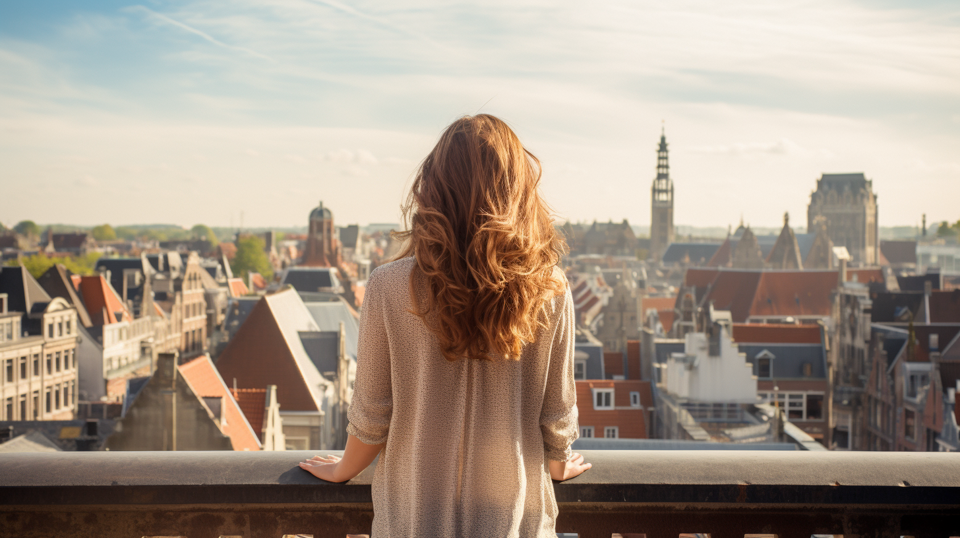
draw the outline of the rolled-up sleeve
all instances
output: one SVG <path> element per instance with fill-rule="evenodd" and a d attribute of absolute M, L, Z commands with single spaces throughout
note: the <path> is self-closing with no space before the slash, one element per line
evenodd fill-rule
<path fill-rule="evenodd" d="M 574 376 L 574 352 L 575 318 L 572 296 L 568 286 L 552 343 L 540 422 L 546 457 L 550 460 L 565 462 L 570 458 L 571 452 L 570 446 L 579 435 L 578 426 L 578 410 L 576 404 L 576 388 Z"/>
<path fill-rule="evenodd" d="M 357 357 L 356 376 L 352 400 L 349 407 L 347 432 L 366 444 L 375 445 L 386 443 L 393 409 L 390 361 L 390 352 L 385 317 L 385 301 L 374 271 L 368 281 L 360 317 Z"/>

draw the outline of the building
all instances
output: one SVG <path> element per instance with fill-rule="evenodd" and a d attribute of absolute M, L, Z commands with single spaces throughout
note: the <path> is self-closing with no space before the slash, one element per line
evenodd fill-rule
<path fill-rule="evenodd" d="M 0 420 L 69 420 L 74 418 L 77 402 L 78 379 L 77 350 L 79 336 L 77 310 L 61 298 L 51 298 L 24 267 L 0 267 Z"/>
<path fill-rule="evenodd" d="M 337 448 L 347 424 L 340 417 L 351 396 L 349 372 L 356 368 L 346 353 L 346 339 L 338 332 L 322 331 L 309 310 L 295 290 L 289 288 L 263 296 L 253 307 L 217 360 L 217 367 L 222 377 L 232 386 L 240 388 L 259 388 L 275 384 L 287 447 L 299 450 L 330 449 Z"/>
<path fill-rule="evenodd" d="M 845 247 L 856 262 L 862 265 L 877 265 L 879 258 L 878 212 L 877 195 L 873 192 L 872 181 L 865 178 L 864 173 L 845 173 L 841 174 L 823 174 L 817 183 L 817 188 L 811 195 L 811 199 L 808 209 L 808 230 L 815 230 L 816 217 L 825 217 L 829 237 L 835 245 Z"/>
<path fill-rule="evenodd" d="M 331 209 L 324 207 L 322 200 L 318 207 L 313 209 L 309 216 L 309 228 L 305 252 L 301 265 L 315 267 L 331 267 L 336 268 L 340 267 L 342 260 L 341 248 L 334 223 L 334 218 Z"/>
<path fill-rule="evenodd" d="M 669 174 L 668 148 L 664 133 L 662 132 L 657 152 L 657 174 L 651 188 L 651 217 L 650 240 L 650 257 L 655 260 L 660 260 L 667 248 L 674 240 L 675 235 L 674 220 L 674 186 Z"/>
<path fill-rule="evenodd" d="M 158 356 L 157 367 L 151 376 L 130 381 L 122 418 L 118 422 L 115 433 L 107 439 L 106 448 L 112 451 L 123 450 L 177 451 L 196 450 L 259 450 L 259 440 L 208 358 L 203 356 L 178 366 L 176 353 L 165 353 Z"/>
<path fill-rule="evenodd" d="M 785 413 L 787 419 L 820 443 L 829 446 L 830 406 L 830 386 L 827 350 L 827 334 L 822 325 L 744 324 L 734 324 L 732 333 L 738 349 L 750 364 L 757 379 L 757 392 L 759 401 L 772 404 L 776 402 Z"/>
<path fill-rule="evenodd" d="M 605 438 L 646 439 L 650 437 L 649 424 L 654 415 L 652 390 L 649 381 L 631 380 L 585 380 L 576 382 L 577 404 L 579 415 L 580 438 Z"/>
<path fill-rule="evenodd" d="M 639 340 L 641 325 L 641 312 L 642 291 L 638 288 L 636 278 L 628 271 L 623 271 L 617 280 L 610 297 L 601 311 L 602 318 L 599 323 L 595 335 L 602 342 L 606 351 L 625 352 L 627 340 Z"/>

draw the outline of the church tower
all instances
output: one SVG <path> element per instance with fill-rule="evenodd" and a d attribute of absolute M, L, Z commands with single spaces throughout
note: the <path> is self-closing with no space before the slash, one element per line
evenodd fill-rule
<path fill-rule="evenodd" d="M 668 148 L 664 132 L 662 132 L 657 153 L 657 175 L 653 183 L 651 193 L 650 258 L 659 261 L 669 245 L 674 239 L 674 187 L 669 175 Z"/>

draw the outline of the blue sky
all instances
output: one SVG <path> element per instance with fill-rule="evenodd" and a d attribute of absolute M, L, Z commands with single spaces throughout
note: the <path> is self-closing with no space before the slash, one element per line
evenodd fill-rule
<path fill-rule="evenodd" d="M 450 120 L 482 110 L 505 118 L 544 164 L 543 193 L 562 219 L 649 222 L 649 189 L 655 170 L 655 146 L 665 120 L 676 190 L 676 222 L 699 226 L 736 224 L 740 217 L 755 225 L 777 226 L 786 210 L 803 226 L 809 194 L 821 172 L 865 171 L 879 195 L 881 226 L 915 225 L 925 211 L 930 222 L 960 217 L 960 7 L 950 2 L 739 1 L 625 2 L 361 2 L 304 0 L 210 2 L 3 2 L 0 9 L 0 222 L 10 225 L 22 219 L 80 224 L 165 222 L 234 225 L 269 226 L 304 225 L 310 208 L 322 199 L 342 223 L 397 222 L 399 205 L 417 165 Z"/>

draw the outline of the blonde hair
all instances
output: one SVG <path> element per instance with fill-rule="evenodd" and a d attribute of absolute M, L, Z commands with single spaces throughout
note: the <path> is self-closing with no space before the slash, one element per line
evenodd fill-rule
<path fill-rule="evenodd" d="M 452 361 L 462 358 L 518 360 L 524 344 L 535 340 L 538 329 L 547 325 L 547 304 L 550 298 L 565 291 L 566 280 L 556 268 L 565 249 L 564 240 L 554 227 L 550 209 L 537 192 L 542 170 L 538 159 L 526 149 L 506 123 L 493 116 L 484 114 L 461 118 L 449 126 L 419 168 L 402 212 L 408 231 L 395 235 L 406 242 L 398 258 L 414 256 L 417 264 L 410 281 L 415 311 L 438 340 L 445 359 Z M 428 305 L 418 304 L 413 286 L 418 272 L 426 277 L 433 298 Z"/>

